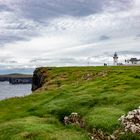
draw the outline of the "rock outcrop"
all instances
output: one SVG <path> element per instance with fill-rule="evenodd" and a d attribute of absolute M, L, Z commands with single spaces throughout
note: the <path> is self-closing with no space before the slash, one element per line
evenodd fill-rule
<path fill-rule="evenodd" d="M 79 113 L 74 112 L 72 113 L 68 116 L 65 116 L 64 119 L 64 124 L 66 125 L 70 124 L 78 126 L 82 128 L 86 127 L 85 126 L 85 123 L 82 119 L 78 114 Z"/>
<path fill-rule="evenodd" d="M 126 132 L 129 132 L 136 133 L 140 134 L 140 106 L 139 108 L 128 112 L 128 114 L 126 115 L 121 116 L 121 118 L 119 120 L 123 126 Z"/>
<path fill-rule="evenodd" d="M 32 91 L 34 91 L 42 87 L 44 83 L 46 70 L 45 70 L 42 68 L 38 68 L 34 71 L 32 81 Z"/>

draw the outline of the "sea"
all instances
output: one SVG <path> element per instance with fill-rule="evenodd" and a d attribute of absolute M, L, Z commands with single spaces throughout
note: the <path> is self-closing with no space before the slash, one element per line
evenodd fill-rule
<path fill-rule="evenodd" d="M 10 82 L 0 82 L 0 100 L 7 99 L 7 98 L 16 97 L 25 96 L 31 94 L 31 84 L 19 84 L 13 85 L 8 83 Z"/>

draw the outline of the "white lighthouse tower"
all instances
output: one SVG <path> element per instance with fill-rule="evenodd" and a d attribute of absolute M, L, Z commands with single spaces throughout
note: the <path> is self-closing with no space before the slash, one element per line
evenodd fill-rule
<path fill-rule="evenodd" d="M 118 56 L 116 52 L 115 51 L 113 58 L 114 66 L 117 66 L 118 62 Z"/>

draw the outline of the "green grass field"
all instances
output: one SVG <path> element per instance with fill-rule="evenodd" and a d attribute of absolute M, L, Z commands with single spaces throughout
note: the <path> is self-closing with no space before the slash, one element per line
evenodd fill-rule
<path fill-rule="evenodd" d="M 9 99 L 0 101 L 0 140 L 89 140 L 88 133 L 94 128 L 98 129 L 102 129 L 103 131 L 111 134 L 113 131 L 121 127 L 118 121 L 119 117 L 129 111 L 139 107 L 140 105 L 140 66 L 126 67 L 128 66 L 119 66 L 117 67 L 79 67 L 45 68 L 38 69 L 38 73 L 42 73 L 45 78 L 43 87 L 32 94 L 26 97 L 14 98 Z M 65 126 L 63 123 L 63 119 L 65 115 L 69 115 L 73 112 L 76 112 L 81 115 L 86 123 L 86 127 L 87 128 L 83 129 L 70 125 Z M 136 140 L 140 139 L 140 136 L 129 133 L 122 136 L 120 139 L 127 140 Z"/>

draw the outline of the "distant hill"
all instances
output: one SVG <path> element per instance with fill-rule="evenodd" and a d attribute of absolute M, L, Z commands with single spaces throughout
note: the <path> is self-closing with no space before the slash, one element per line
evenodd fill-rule
<path fill-rule="evenodd" d="M 23 74 L 17 73 L 11 73 L 13 74 L 0 75 L 0 82 L 8 81 L 9 83 L 14 84 L 19 84 L 28 83 L 32 83 L 32 75 Z"/>
<path fill-rule="evenodd" d="M 10 77 L 11 78 L 21 78 L 32 77 L 32 75 L 24 74 L 17 73 L 14 73 L 10 74 L 0 75 L 0 81 L 8 81 Z"/>

